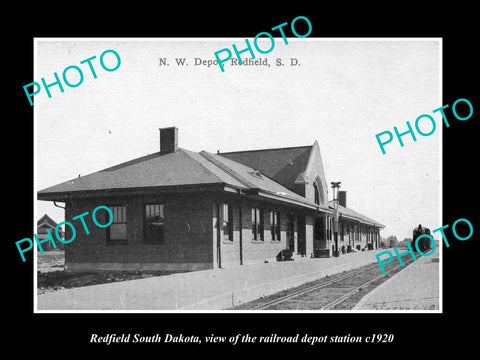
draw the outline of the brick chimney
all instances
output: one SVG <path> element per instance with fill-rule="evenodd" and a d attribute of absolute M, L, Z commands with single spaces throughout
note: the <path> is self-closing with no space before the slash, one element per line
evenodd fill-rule
<path fill-rule="evenodd" d="M 178 142 L 178 128 L 176 127 L 169 127 L 165 128 L 160 128 L 160 152 L 163 153 L 172 153 L 176 151 L 177 150 Z"/>
<path fill-rule="evenodd" d="M 347 207 L 346 204 L 346 191 L 339 191 L 338 194 L 339 205 L 344 206 L 342 207 Z"/>

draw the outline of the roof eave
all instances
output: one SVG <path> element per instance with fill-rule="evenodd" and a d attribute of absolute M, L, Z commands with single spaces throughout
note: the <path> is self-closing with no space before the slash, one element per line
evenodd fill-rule
<path fill-rule="evenodd" d="M 341 217 L 348 218 L 348 219 L 356 221 L 363 224 L 375 226 L 381 228 L 385 228 L 385 225 L 379 223 L 374 221 L 368 221 L 364 219 L 360 219 L 360 218 L 348 215 L 341 212 L 339 212 L 339 215 L 341 215 Z M 334 208 L 330 206 L 328 207 L 333 210 Z"/>
<path fill-rule="evenodd" d="M 310 203 L 306 201 L 301 201 L 303 200 L 293 198 L 287 195 L 279 194 L 272 192 L 260 189 L 251 189 L 250 194 L 257 195 L 285 202 L 303 207 L 314 210 L 320 210 L 327 211 L 329 210 L 314 204 Z"/>
<path fill-rule="evenodd" d="M 73 197 L 98 197 L 116 195 L 131 195 L 148 194 L 153 192 L 158 193 L 169 193 L 186 192 L 188 193 L 196 191 L 212 191 L 223 190 L 226 184 L 222 182 L 217 183 L 195 184 L 163 186 L 138 187 L 111 189 L 85 190 L 70 191 L 44 192 L 41 191 L 37 193 L 37 200 L 54 201 L 59 201 L 63 202 Z M 234 187 L 233 185 L 229 185 L 230 187 Z"/>

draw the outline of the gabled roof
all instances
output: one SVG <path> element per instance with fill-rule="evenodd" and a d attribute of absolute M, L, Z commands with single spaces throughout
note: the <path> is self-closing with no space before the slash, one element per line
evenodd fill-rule
<path fill-rule="evenodd" d="M 338 205 L 338 211 L 341 215 L 351 219 L 356 220 L 360 222 L 365 224 L 372 225 L 382 228 L 386 227 L 385 226 L 377 221 L 366 216 L 350 208 L 345 207 L 341 205 Z M 330 209 L 334 210 L 334 205 L 333 200 L 329 200 L 329 205 Z"/>
<path fill-rule="evenodd" d="M 214 166 L 198 154 L 184 149 L 180 148 L 176 151 L 171 153 L 163 153 L 159 152 L 138 158 L 100 171 L 70 180 L 60 184 L 39 191 L 39 195 L 45 195 L 51 193 L 65 193 L 106 190 L 144 188 L 166 186 L 173 186 L 207 184 L 226 183 L 237 187 L 244 188 L 246 187 L 224 172 Z"/>
<path fill-rule="evenodd" d="M 46 214 L 44 214 L 37 222 L 37 227 L 44 225 L 49 225 L 47 226 L 51 227 L 55 228 L 58 224 Z"/>
<path fill-rule="evenodd" d="M 60 226 L 57 230 L 57 223 L 46 214 L 44 214 L 37 222 L 37 234 L 46 234 L 46 230 L 47 228 L 51 230 L 52 231 L 56 230 L 59 234 L 59 235 L 63 237 L 63 231 L 61 227 Z"/>
<path fill-rule="evenodd" d="M 101 193 L 105 191 L 167 187 L 172 186 L 179 187 L 185 185 L 225 184 L 238 189 L 248 191 L 255 190 L 257 195 L 264 195 L 282 201 L 291 202 L 314 209 L 319 207 L 273 180 L 265 174 L 258 175 L 258 170 L 233 161 L 219 155 L 215 155 L 204 151 L 197 153 L 185 149 L 179 148 L 173 153 L 156 153 L 145 156 L 87 175 L 38 191 L 38 198 L 42 200 L 55 200 L 58 195 L 70 195 L 81 194 L 85 192 L 92 192 Z"/>
<path fill-rule="evenodd" d="M 220 168 L 230 174 L 251 189 L 256 189 L 283 198 L 292 200 L 317 207 L 319 206 L 308 202 L 305 198 L 290 190 L 284 186 L 273 180 L 266 175 L 259 171 L 221 156 L 220 154 L 213 154 L 203 151 L 199 153 Z"/>
<path fill-rule="evenodd" d="M 292 190 L 298 176 L 306 170 L 312 148 L 312 144 L 308 146 L 290 147 L 232 152 L 219 153 L 218 155 L 260 171 L 273 180 Z"/>
<path fill-rule="evenodd" d="M 324 208 L 309 201 L 289 188 L 299 176 L 306 171 L 313 146 L 259 150 L 241 152 L 214 154 L 204 151 L 197 153 L 182 148 L 170 153 L 158 152 L 116 165 L 94 173 L 73 179 L 39 191 L 37 196 L 41 200 L 58 200 L 59 196 L 82 194 L 93 192 L 99 194 L 114 190 L 124 190 L 152 188 L 156 189 L 174 187 L 208 185 L 226 185 L 252 194 L 290 203 L 313 209 L 322 209 L 329 212 L 332 208 L 333 203 L 329 201 L 329 208 Z M 379 223 L 351 209 L 339 206 L 339 210 L 342 215 L 369 224 L 385 227 Z"/>

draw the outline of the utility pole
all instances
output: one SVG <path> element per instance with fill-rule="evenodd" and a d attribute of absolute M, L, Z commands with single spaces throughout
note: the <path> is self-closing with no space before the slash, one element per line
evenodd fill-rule
<path fill-rule="evenodd" d="M 334 216 L 334 243 L 335 245 L 334 250 L 335 248 L 333 256 L 337 257 L 339 256 L 338 243 L 338 203 L 339 205 L 338 193 L 340 186 L 341 182 L 331 182 L 332 187 L 333 191 Z"/>

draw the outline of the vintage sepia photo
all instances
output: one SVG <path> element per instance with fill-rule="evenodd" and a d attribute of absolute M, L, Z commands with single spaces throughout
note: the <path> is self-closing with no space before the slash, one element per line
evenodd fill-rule
<path fill-rule="evenodd" d="M 34 312 L 349 312 L 442 312 L 442 236 L 432 231 L 442 226 L 442 130 L 442 98 L 442 38 L 289 38 L 288 45 L 277 37 L 274 50 L 267 54 L 242 52 L 242 65 L 234 53 L 221 72 L 213 52 L 236 45 L 245 48 L 245 38 L 35 38 L 34 80 L 40 85 L 34 98 L 35 232 L 39 240 L 34 244 Z M 418 251 L 415 239 L 424 233 L 433 239 Z M 382 135 L 383 151 L 376 134 L 391 134 L 389 143 Z M 434 131 L 427 117 L 417 120 L 424 113 L 436 120 Z"/>

